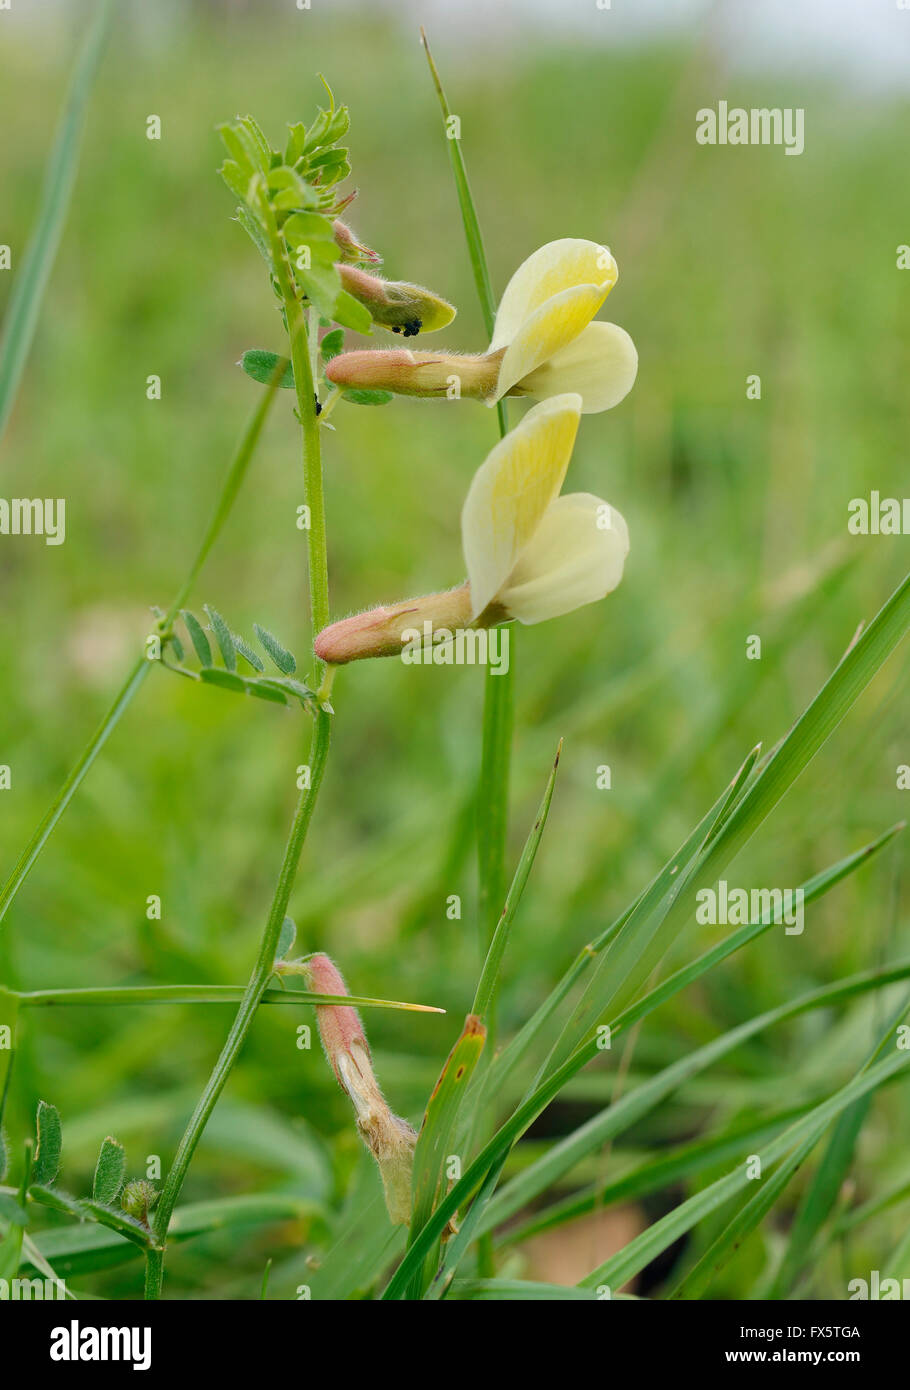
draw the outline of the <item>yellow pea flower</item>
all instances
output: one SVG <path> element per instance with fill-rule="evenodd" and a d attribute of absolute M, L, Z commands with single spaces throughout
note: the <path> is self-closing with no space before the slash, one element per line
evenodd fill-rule
<path fill-rule="evenodd" d="M 491 626 L 514 619 L 528 625 L 561 615 L 608 595 L 620 582 L 629 545 L 628 529 L 622 516 L 604 500 L 587 493 L 560 494 L 572 452 L 582 410 L 582 399 L 577 393 L 565 393 L 534 406 L 508 435 L 494 447 L 473 478 L 461 515 L 462 545 L 469 580 L 457 588 L 361 613 L 326 627 L 317 637 L 314 650 L 321 659 L 334 665 L 364 658 L 400 654 L 408 633 L 423 632 L 433 642 L 460 629 Z"/>
<path fill-rule="evenodd" d="M 552 397 L 530 410 L 518 426 L 494 448 L 473 479 L 462 511 L 462 540 L 471 593 L 472 618 L 478 618 L 491 606 L 528 625 L 561 615 L 605 596 L 619 585 L 629 547 L 628 529 L 622 516 L 601 499 L 587 493 L 561 494 L 584 404 L 576 392 Z"/>
<path fill-rule="evenodd" d="M 544 399 L 567 392 L 580 394 L 585 414 L 612 408 L 628 394 L 637 375 L 638 355 L 629 333 L 616 324 L 593 320 L 619 276 L 616 262 L 608 249 L 585 239 L 565 238 L 543 245 L 520 266 L 507 285 L 497 312 L 491 344 L 486 353 L 475 356 L 398 350 L 379 352 L 358 351 L 335 357 L 326 373 L 338 386 L 380 389 L 418 396 L 466 396 L 484 400 L 491 406 L 506 395 Z"/>

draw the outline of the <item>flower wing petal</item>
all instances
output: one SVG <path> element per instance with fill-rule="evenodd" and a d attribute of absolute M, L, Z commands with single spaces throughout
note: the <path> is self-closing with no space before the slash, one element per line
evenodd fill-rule
<path fill-rule="evenodd" d="M 472 618 L 476 618 L 494 598 L 516 564 L 551 503 L 558 495 L 568 466 L 580 418 L 581 398 L 573 393 L 550 399 L 531 409 L 514 429 L 492 450 L 473 478 L 462 510 L 462 536 L 464 555 L 471 588 Z"/>
<path fill-rule="evenodd" d="M 491 350 L 495 351 L 511 342 L 527 318 L 543 305 L 545 301 L 569 289 L 582 285 L 602 287 L 604 299 L 619 275 L 616 263 L 608 248 L 584 239 L 564 238 L 546 244 L 527 258 L 512 276 L 501 299 L 496 318 Z"/>
<path fill-rule="evenodd" d="M 593 413 L 612 408 L 625 398 L 634 384 L 638 368 L 638 354 L 630 335 L 619 326 L 608 322 L 597 321 L 589 324 L 575 339 L 557 351 L 539 367 L 522 378 L 522 390 L 539 399 L 569 391 L 577 392 L 583 397 L 582 413 Z"/>
<path fill-rule="evenodd" d="M 526 625 L 556 617 L 604 597 L 619 585 L 629 547 L 628 527 L 622 515 L 600 498 L 586 493 L 575 493 L 559 497 L 550 506 L 497 597 L 510 615 Z"/>
<path fill-rule="evenodd" d="M 582 284 L 563 291 L 547 300 L 526 319 L 505 351 L 500 367 L 493 404 L 553 355 L 564 349 L 583 332 L 602 305 L 608 291 L 602 286 Z"/>

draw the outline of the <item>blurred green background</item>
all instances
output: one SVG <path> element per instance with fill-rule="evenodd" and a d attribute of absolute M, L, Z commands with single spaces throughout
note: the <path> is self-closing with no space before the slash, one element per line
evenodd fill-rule
<path fill-rule="evenodd" d="M 449 24 L 433 46 L 461 131 L 497 293 L 529 252 L 551 238 L 580 235 L 610 244 L 621 272 L 604 314 L 632 333 L 642 363 L 636 389 L 616 411 L 584 418 L 568 483 L 604 496 L 627 517 L 633 543 L 623 585 L 607 602 L 518 634 L 511 865 L 530 825 L 558 739 L 566 744 L 553 810 L 507 958 L 500 1027 L 517 1029 L 577 951 L 642 888 L 757 743 L 779 739 L 909 567 L 906 538 L 847 536 L 847 503 L 856 496 L 904 494 L 910 433 L 908 287 L 895 253 L 910 237 L 905 95 L 858 96 L 842 80 L 727 71 L 706 23 L 687 38 L 617 46 L 519 25 L 487 43 Z M 473 352 L 486 346 L 438 115 L 412 13 L 328 6 L 163 5 L 157 22 L 125 3 L 95 88 L 76 195 L 3 456 L 3 495 L 66 497 L 66 545 L 3 537 L 2 752 L 14 782 L 0 797 L 5 874 L 107 706 L 149 628 L 149 604 L 168 604 L 193 553 L 258 387 L 235 366 L 244 348 L 281 346 L 281 326 L 260 264 L 218 176 L 217 122 L 251 111 L 278 145 L 286 122 L 312 118 L 324 74 L 352 113 L 353 227 L 385 256 L 385 274 L 429 284 L 460 308 L 444 345 Z M 154 673 L 98 762 L 2 925 L 2 974 L 21 988 L 140 982 L 244 982 L 267 910 L 309 732 L 305 717 Z M 447 1017 L 372 1012 L 365 1020 L 389 1102 L 415 1122 L 472 997 L 478 958 L 470 800 L 479 767 L 482 672 L 385 661 L 340 673 L 332 758 L 292 901 L 300 948 L 329 950 L 354 991 L 444 1005 Z M 322 1257 L 352 1181 L 376 1182 L 322 1053 L 295 1047 L 307 1010 L 263 1009 L 192 1168 L 183 1198 L 288 1190 L 313 1201 L 312 1218 L 207 1237 L 170 1254 L 169 1296 L 255 1296 L 266 1258 L 276 1257 L 270 1296 L 293 1297 L 309 1256 Z M 461 581 L 459 515 L 467 483 L 495 438 L 495 417 L 481 406 L 398 401 L 382 410 L 341 406 L 325 446 L 333 614 Z M 44 1009 L 29 1013 L 6 1119 L 11 1137 L 24 1134 L 39 1096 L 58 1104 L 64 1120 L 64 1185 L 84 1192 L 103 1135 L 124 1141 L 134 1176 L 156 1152 L 166 1164 L 230 1024 L 231 1008 Z M 631 1062 L 634 1077 L 802 990 L 900 954 L 907 937 L 901 841 L 809 912 L 803 937 L 771 932 L 646 1022 Z M 727 877 L 732 884 L 793 886 L 906 814 L 895 768 L 909 760 L 905 650 L 897 654 Z M 299 443 L 289 393 L 282 393 L 242 496 L 195 593 L 247 636 L 258 620 L 300 654 L 308 649 Z M 875 1003 L 849 1016 L 812 1015 L 761 1036 L 657 1111 L 632 1134 L 635 1152 L 686 1139 L 733 1115 L 828 1085 L 869 1046 Z M 21 257 L 85 10 L 71 3 L 2 26 L 1 238 Z M 806 108 L 806 152 L 696 146 L 694 112 L 717 102 Z M 905 1175 L 909 1126 L 899 1090 L 878 1096 L 853 1176 L 865 1197 Z M 597 1070 L 583 1074 L 533 1131 L 525 1155 L 581 1120 L 610 1093 Z M 751 1241 L 715 1287 L 725 1297 L 743 1296 L 798 1191 L 798 1181 L 768 1230 Z M 874 1268 L 894 1229 L 889 1215 L 851 1247 L 847 1277 Z M 106 1296 L 139 1294 L 138 1261 L 75 1283 Z M 844 1298 L 844 1270 L 833 1258 L 817 1272 L 816 1294 Z M 676 965 L 720 936 L 693 923 L 672 954 Z M 147 895 L 161 895 L 162 921 L 145 919 Z M 163 139 L 145 140 L 147 115 L 161 116 Z M 162 400 L 145 400 L 148 374 L 162 377 Z M 745 660 L 749 635 L 762 637 L 762 660 Z M 461 921 L 446 918 L 447 896 L 462 895 Z M 745 398 L 750 373 L 761 375 L 761 401 Z M 611 765 L 612 790 L 596 788 L 598 765 Z M 680 1199 L 665 1192 L 647 1216 Z"/>

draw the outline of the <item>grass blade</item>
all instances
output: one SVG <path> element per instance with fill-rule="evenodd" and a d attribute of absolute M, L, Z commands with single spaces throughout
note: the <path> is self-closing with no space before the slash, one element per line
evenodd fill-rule
<path fill-rule="evenodd" d="M 89 32 L 78 58 L 46 171 L 37 220 L 12 289 L 0 339 L 0 439 L 5 430 L 33 339 L 44 294 L 62 236 L 77 172 L 80 147 L 89 99 L 113 13 L 113 0 L 99 0 Z"/>
<path fill-rule="evenodd" d="M 533 1214 L 526 1221 L 509 1225 L 497 1242 L 499 1248 L 521 1243 L 535 1235 L 567 1224 L 594 1211 L 600 1211 L 617 1202 L 632 1201 L 698 1175 L 730 1157 L 740 1156 L 746 1145 L 754 1145 L 778 1132 L 793 1120 L 807 1112 L 813 1102 L 805 1101 L 781 1112 L 755 1120 L 741 1121 L 718 1134 L 682 1146 L 669 1155 L 645 1162 L 610 1180 L 597 1182 Z"/>
<path fill-rule="evenodd" d="M 472 1013 L 483 1019 L 487 1018 L 494 1005 L 502 963 L 512 923 L 533 865 L 548 816 L 557 774 L 562 745 L 560 741 L 537 815 L 525 845 L 490 945 L 475 995 Z"/>
<path fill-rule="evenodd" d="M 878 1063 L 872 1060 L 892 1041 L 896 1024 L 906 1014 L 910 1001 L 904 1000 L 891 1018 L 876 1046 L 852 1080 L 769 1143 L 761 1158 L 761 1172 L 784 1154 L 789 1155 L 774 1177 L 774 1195 L 769 1203 L 760 1191 L 725 1229 L 692 1273 L 692 1286 L 700 1293 L 710 1282 L 715 1272 L 728 1260 L 746 1234 L 761 1220 L 805 1157 L 821 1137 L 831 1120 L 893 1078 L 910 1060 L 897 1049 Z M 616 1282 L 619 1287 L 653 1258 L 653 1249 L 658 1252 L 687 1231 L 708 1212 L 716 1209 L 751 1181 L 747 1165 L 742 1161 L 738 1169 L 687 1200 L 580 1282 L 587 1287 Z M 673 1293 L 680 1297 L 689 1277 Z"/>
<path fill-rule="evenodd" d="M 487 1172 L 507 1152 L 574 1074 L 596 1055 L 596 1043 L 579 1049 L 532 1094 L 527 1098 L 491 1138 L 435 1211 L 398 1268 L 384 1292 L 383 1299 L 400 1299 L 416 1265 L 450 1220 L 482 1182 Z M 698 1051 L 698 1070 L 765 1027 L 819 1008 L 825 1007 L 910 977 L 910 961 L 903 961 L 879 970 L 863 972 L 813 991 L 745 1023 Z M 682 1081 L 695 1053 L 666 1069 L 633 1092 L 627 1093 L 606 1115 L 623 1107 L 618 1129 L 630 1114 L 636 1118 L 660 1099 L 669 1080 L 671 1090 Z M 607 1137 L 612 1137 L 614 1121 L 598 1114 L 585 1128 L 590 1135 L 596 1121 L 607 1126 Z M 599 1136 L 591 1142 L 595 1148 L 601 1141 Z"/>
<path fill-rule="evenodd" d="M 43 1007 L 59 1005 L 118 1005 L 236 1003 L 243 997 L 244 990 L 241 986 L 200 985 L 163 985 L 86 988 L 33 991 L 14 996 L 23 1007 Z M 375 1007 L 426 1013 L 445 1013 L 444 1009 L 434 1006 L 351 995 L 337 996 L 296 989 L 273 989 L 265 990 L 262 1002 L 272 1004 L 341 1004 L 361 1008 Z"/>
<path fill-rule="evenodd" d="M 797 1215 L 781 1268 L 767 1297 L 776 1300 L 789 1288 L 815 1235 L 835 1202 L 841 1182 L 851 1160 L 856 1139 L 872 1100 L 870 1091 L 841 1113 L 822 1161 Z M 785 1159 L 774 1174 L 745 1205 L 732 1222 L 727 1224 L 705 1254 L 674 1289 L 671 1298 L 701 1297 L 716 1275 L 729 1261 L 747 1236 L 764 1219 L 799 1167 L 815 1146 L 827 1126 L 826 1122 L 811 1131 L 806 1140 Z M 910 1000 L 905 1000 L 897 1007 L 860 1071 L 860 1075 L 869 1068 L 892 1037 L 895 1029 L 910 1006 Z"/>
<path fill-rule="evenodd" d="M 682 1079 L 695 1073 L 750 1035 L 788 1016 L 791 1009 L 801 1010 L 800 999 L 757 1016 L 707 1044 L 656 1075 L 555 1145 L 543 1157 L 515 1177 L 495 1198 L 484 1221 L 484 1229 L 504 1221 L 571 1169 L 582 1156 L 628 1126 L 627 1111 L 636 1119 L 646 1112 L 638 1109 L 640 1101 L 648 1097 L 648 1109 L 652 1108 L 650 1087 L 657 1082 L 654 1103 L 669 1093 L 663 1085 L 675 1075 Z M 616 1018 L 610 1027 L 613 1039 L 714 966 L 721 959 L 773 925 L 771 919 L 743 927 L 664 982 Z M 869 846 L 804 884 L 805 901 L 816 899 L 868 858 Z M 895 831 L 889 831 L 874 844 L 876 849 L 888 841 Z M 596 1043 L 584 1049 L 591 1060 L 596 1054 Z"/>
<path fill-rule="evenodd" d="M 673 887 L 697 853 L 707 842 L 725 810 L 729 807 L 732 793 L 742 786 L 744 778 L 752 764 L 751 753 L 725 792 L 720 796 L 684 842 L 667 861 L 641 895 L 599 936 L 584 947 L 554 989 L 492 1064 L 491 1078 L 500 1087 L 529 1050 L 536 1038 L 553 1018 L 558 1007 L 596 962 L 597 958 L 622 929 L 634 910 L 654 908 Z M 534 1085 L 539 1085 L 546 1071 L 546 1063 L 539 1069 Z"/>
<path fill-rule="evenodd" d="M 450 1053 L 428 1104 L 415 1152 L 412 1183 L 414 1196 L 413 1211 L 408 1244 L 413 1242 L 431 1216 L 444 1183 L 446 1159 L 449 1155 L 461 1104 L 482 1053 L 486 1040 L 486 1031 L 480 1019 L 472 1014 L 467 1018 L 461 1035 Z M 410 1295 L 416 1298 L 422 1296 L 425 1270 L 423 1265 L 415 1272 Z"/>
<path fill-rule="evenodd" d="M 723 1205 L 749 1182 L 744 1163 L 737 1170 L 714 1183 L 683 1203 L 591 1273 L 581 1282 L 584 1287 L 607 1285 L 618 1288 L 706 1215 Z M 895 1053 L 872 1068 L 862 1072 L 844 1087 L 819 1105 L 776 1140 L 772 1140 L 760 1156 L 763 1170 L 814 1133 L 816 1141 L 828 1123 L 854 1101 L 891 1080 L 910 1063 L 910 1054 Z"/>
<path fill-rule="evenodd" d="M 621 1009 L 647 979 L 692 914 L 696 892 L 713 884 L 727 863 L 734 858 L 786 793 L 907 633 L 910 623 L 910 579 L 908 575 L 845 656 L 727 817 L 685 883 L 686 892 L 675 894 L 655 919 L 638 908 L 598 962 L 584 994 L 566 1026 L 556 1052 L 556 1060 L 561 1060 L 575 1047 L 611 1003 Z"/>
<path fill-rule="evenodd" d="M 725 1225 L 721 1234 L 687 1276 L 677 1286 L 669 1296 L 673 1299 L 697 1299 L 702 1297 L 714 1278 L 730 1260 L 744 1240 L 762 1221 L 772 1208 L 817 1142 L 817 1136 L 814 1132 L 787 1157 L 769 1177 L 763 1177 L 757 1190 L 730 1222 Z"/>
<path fill-rule="evenodd" d="M 449 1293 L 449 1299 L 482 1301 L 596 1301 L 597 1295 L 593 1291 L 569 1286 L 509 1279 L 475 1279 L 454 1281 Z"/>
<path fill-rule="evenodd" d="M 841 1115 L 833 1130 L 818 1168 L 799 1206 L 791 1228 L 787 1249 L 777 1275 L 767 1295 L 769 1299 L 784 1299 L 798 1278 L 818 1234 L 833 1208 L 853 1160 L 856 1144 L 873 1098 L 869 1095 L 858 1101 Z"/>
<path fill-rule="evenodd" d="M 476 287 L 488 335 L 492 339 L 496 308 L 480 226 L 470 188 L 460 140 L 450 135 L 452 116 L 439 74 L 430 50 L 425 30 L 421 27 L 421 38 L 442 114 L 452 168 Z"/>

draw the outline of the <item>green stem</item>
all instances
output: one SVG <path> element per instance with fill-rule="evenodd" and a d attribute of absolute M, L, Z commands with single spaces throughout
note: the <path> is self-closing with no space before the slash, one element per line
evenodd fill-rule
<path fill-rule="evenodd" d="M 25 879 L 90 768 L 142 684 L 153 664 L 145 655 L 138 658 L 106 714 L 26 846 L 0 893 L 0 922 L 4 917 Z M 202 568 L 238 494 L 257 444 L 270 406 L 275 396 L 280 373 L 287 363 L 278 364 L 275 376 L 253 414 L 235 453 L 215 510 L 191 568 L 169 610 L 157 626 L 162 637 L 168 634 Z"/>
<path fill-rule="evenodd" d="M 315 385 L 306 315 L 295 285 L 292 269 L 270 205 L 263 197 L 262 210 L 270 238 L 273 266 L 285 314 L 302 436 L 305 500 L 309 510 L 309 526 L 307 536 L 311 623 L 313 639 L 329 623 L 328 574 L 325 508 L 321 456 L 321 432 L 315 405 Z M 316 661 L 314 685 L 319 685 L 323 670 L 323 663 Z"/>
<path fill-rule="evenodd" d="M 113 986 L 108 987 L 64 988 L 20 992 L 7 990 L 0 986 L 0 997 L 11 996 L 17 999 L 20 1007 L 136 1005 L 163 1004 L 218 1004 L 237 1003 L 244 997 L 245 989 L 239 986 L 194 984 L 185 985 Z M 262 1004 L 297 1005 L 340 1005 L 361 1008 L 376 1007 L 415 1012 L 445 1013 L 444 1009 L 433 1006 L 354 995 L 334 995 L 299 989 L 273 988 L 265 991 Z M 278 966 L 278 974 L 303 973 L 304 966 L 294 969 L 293 964 L 283 961 Z"/>
<path fill-rule="evenodd" d="M 477 808 L 477 831 L 479 886 L 479 944 L 482 961 L 485 957 L 499 918 L 506 886 L 505 853 L 508 822 L 508 792 L 514 709 L 514 660 L 510 660 L 507 673 L 494 675 L 491 667 L 487 670 L 485 684 L 482 756 Z M 423 27 L 420 33 L 440 107 L 479 302 L 488 334 L 493 337 L 496 307 L 482 235 L 459 138 L 452 138 L 451 110 Z M 509 431 L 504 401 L 499 402 L 498 416 L 500 438 Z M 510 644 L 515 631 L 509 630 Z M 487 1048 L 492 1053 L 492 1039 Z"/>
<path fill-rule="evenodd" d="M 514 709 L 514 685 L 512 677 L 514 654 L 511 650 L 508 673 L 497 675 L 488 667 L 485 682 L 481 769 L 478 789 L 477 828 L 479 878 L 479 926 L 481 955 L 485 957 L 493 937 L 502 907 L 506 886 L 505 850 L 508 825 L 508 794 Z M 514 633 L 509 629 L 510 642 Z"/>
<path fill-rule="evenodd" d="M 275 955 L 307 832 L 321 784 L 329 748 L 331 716 L 321 709 L 316 715 L 309 760 L 311 785 L 301 793 L 295 812 L 273 899 L 255 965 L 228 1037 L 181 1140 L 154 1214 L 153 1231 L 156 1249 L 150 1252 L 146 1272 L 146 1298 L 155 1299 L 160 1296 L 163 1274 L 163 1250 L 172 1213 L 200 1138 L 247 1036 L 274 969 Z"/>
<path fill-rule="evenodd" d="M 507 672 L 494 675 L 492 667 L 487 668 L 485 681 L 482 750 L 476 817 L 479 888 L 478 903 L 479 958 L 484 962 L 493 941 L 506 889 L 506 851 L 511 751 L 514 720 L 514 628 L 509 628 L 510 660 Z M 492 338 L 495 324 L 496 306 L 482 235 L 459 138 L 453 138 L 450 107 L 424 31 L 421 26 L 421 38 L 439 102 L 475 283 L 487 333 Z M 482 1237 L 478 1245 L 480 1274 L 494 1274 L 491 1238 Z M 494 1055 L 496 1030 L 495 1008 L 490 1007 L 487 1019 L 486 1066 Z M 496 403 L 500 438 L 504 438 L 509 429 L 505 400 Z"/>

